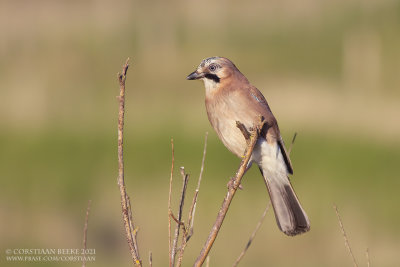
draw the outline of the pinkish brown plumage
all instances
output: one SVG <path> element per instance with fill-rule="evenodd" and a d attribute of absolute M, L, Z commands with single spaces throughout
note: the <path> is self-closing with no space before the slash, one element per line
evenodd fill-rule
<path fill-rule="evenodd" d="M 291 236 L 307 232 L 310 228 L 309 220 L 300 203 L 291 185 L 288 175 L 293 173 L 292 165 L 282 140 L 277 122 L 265 98 L 257 88 L 251 85 L 247 79 L 229 59 L 221 57 L 214 57 L 203 60 L 196 70 L 187 77 L 188 80 L 203 79 L 206 94 L 205 101 L 209 121 L 223 143 L 230 151 L 239 157 L 243 156 L 246 146 L 246 142 L 241 132 L 236 126 L 236 121 L 240 121 L 248 129 L 254 125 L 261 114 L 266 122 L 251 158 L 251 162 L 248 167 L 254 162 L 258 165 L 266 183 L 274 209 L 278 227 L 286 234 Z"/>

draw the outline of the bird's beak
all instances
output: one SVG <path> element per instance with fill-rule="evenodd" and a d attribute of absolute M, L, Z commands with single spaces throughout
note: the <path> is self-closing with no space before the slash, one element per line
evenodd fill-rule
<path fill-rule="evenodd" d="M 204 77 L 204 74 L 200 73 L 200 74 L 196 72 L 198 71 L 195 71 L 193 72 L 186 77 L 187 80 L 195 80 L 200 79 Z"/>

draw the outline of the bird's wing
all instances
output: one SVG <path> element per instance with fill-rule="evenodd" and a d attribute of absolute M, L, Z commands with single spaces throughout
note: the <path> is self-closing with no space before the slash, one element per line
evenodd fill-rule
<path fill-rule="evenodd" d="M 293 167 L 289 156 L 287 152 L 282 138 L 280 132 L 277 121 L 272 113 L 267 101 L 260 91 L 254 86 L 249 86 L 246 91 L 248 92 L 248 97 L 250 97 L 253 104 L 252 106 L 255 107 L 257 113 L 263 116 L 266 122 L 263 129 L 261 134 L 268 140 L 276 140 L 279 146 L 289 173 L 293 175 Z"/>

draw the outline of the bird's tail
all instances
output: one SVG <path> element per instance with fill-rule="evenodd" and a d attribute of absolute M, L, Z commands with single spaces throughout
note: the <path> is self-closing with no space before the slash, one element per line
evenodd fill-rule
<path fill-rule="evenodd" d="M 266 168 L 260 169 L 262 173 L 269 192 L 270 197 L 275 213 L 277 224 L 281 231 L 290 236 L 294 236 L 306 232 L 310 229 L 310 225 L 309 220 L 298 199 L 294 191 L 289 179 L 285 173 L 281 172 L 273 172 Z"/>

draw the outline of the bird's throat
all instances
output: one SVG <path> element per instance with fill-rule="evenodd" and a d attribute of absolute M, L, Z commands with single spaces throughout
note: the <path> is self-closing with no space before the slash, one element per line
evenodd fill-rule
<path fill-rule="evenodd" d="M 213 93 L 217 88 L 219 84 L 219 82 L 214 81 L 216 80 L 210 79 L 209 79 L 205 77 L 205 78 L 201 79 L 203 80 L 207 95 L 209 93 Z"/>

